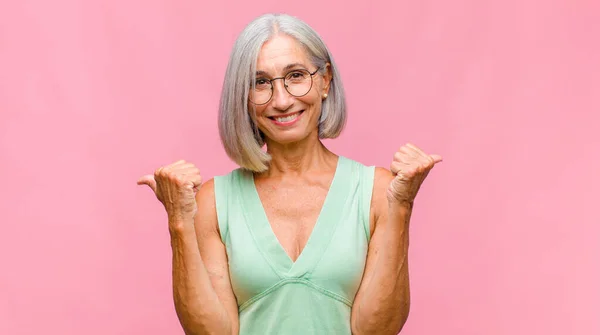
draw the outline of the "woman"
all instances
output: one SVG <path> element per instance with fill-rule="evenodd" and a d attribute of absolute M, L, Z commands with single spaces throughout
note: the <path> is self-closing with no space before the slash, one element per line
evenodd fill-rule
<path fill-rule="evenodd" d="M 221 100 L 219 124 L 221 138 L 227 153 L 241 168 L 203 183 L 197 167 L 182 160 L 163 167 L 137 181 L 151 187 L 167 211 L 173 254 L 173 281 L 176 312 L 187 334 L 398 334 L 407 319 L 409 308 L 409 284 L 407 260 L 409 221 L 415 196 L 426 175 L 442 157 L 426 154 L 414 145 L 406 144 L 394 154 L 390 169 L 369 167 L 330 152 L 319 139 L 338 137 L 345 123 L 345 99 L 340 77 L 332 57 L 319 36 L 303 22 L 289 15 L 263 15 L 246 27 L 235 43 L 226 74 Z"/>

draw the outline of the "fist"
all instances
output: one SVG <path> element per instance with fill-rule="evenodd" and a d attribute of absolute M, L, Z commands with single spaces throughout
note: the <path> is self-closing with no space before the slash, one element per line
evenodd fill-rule
<path fill-rule="evenodd" d="M 410 206 L 411 207 L 421 185 L 434 165 L 442 161 L 442 157 L 438 155 L 430 155 L 426 154 L 421 150 L 412 144 L 408 143 L 400 148 L 395 154 L 389 170 L 395 175 L 387 191 L 388 201 Z"/>
<path fill-rule="evenodd" d="M 137 182 L 138 185 L 147 185 L 152 189 L 158 199 L 164 206 L 168 215 L 169 222 L 186 222 L 193 219 L 197 212 L 197 206 L 195 196 L 202 181 L 199 171 L 193 164 L 181 160 L 169 165 L 158 168 L 153 175 L 146 175 L 140 178 Z"/>

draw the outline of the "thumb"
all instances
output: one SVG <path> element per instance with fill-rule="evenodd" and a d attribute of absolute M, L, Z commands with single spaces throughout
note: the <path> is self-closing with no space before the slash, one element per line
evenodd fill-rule
<path fill-rule="evenodd" d="M 138 186 L 139 185 L 147 185 L 152 189 L 155 194 L 156 192 L 156 182 L 153 175 L 146 175 L 142 177 L 137 181 Z"/>
<path fill-rule="evenodd" d="M 442 156 L 436 154 L 433 154 L 429 156 L 434 160 L 434 164 L 436 164 L 443 161 Z"/>

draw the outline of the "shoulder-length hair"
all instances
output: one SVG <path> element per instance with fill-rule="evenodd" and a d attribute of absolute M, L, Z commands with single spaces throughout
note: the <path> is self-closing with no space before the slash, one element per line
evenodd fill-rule
<path fill-rule="evenodd" d="M 218 124 L 221 141 L 228 156 L 241 167 L 256 172 L 262 172 L 268 169 L 268 164 L 271 158 L 269 154 L 262 150 L 264 143 L 263 137 L 256 124 L 252 120 L 248 106 L 248 96 L 251 83 L 256 79 L 256 65 L 259 52 L 264 43 L 277 34 L 286 34 L 296 39 L 306 50 L 314 66 L 319 67 L 322 74 L 326 72 L 326 64 L 329 63 L 332 77 L 327 99 L 323 101 L 319 126 L 319 138 L 336 138 L 344 128 L 346 120 L 346 107 L 344 90 L 338 70 L 331 54 L 319 35 L 307 24 L 298 18 L 283 14 L 267 14 L 259 17 L 246 26 L 235 42 L 230 57 L 225 76 L 220 100 Z"/>

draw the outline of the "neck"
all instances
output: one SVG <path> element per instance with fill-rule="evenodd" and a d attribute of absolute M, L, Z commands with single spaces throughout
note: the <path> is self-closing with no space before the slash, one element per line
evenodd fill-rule
<path fill-rule="evenodd" d="M 331 165 L 335 165 L 337 156 L 327 149 L 320 140 L 315 132 L 303 141 L 286 144 L 275 143 L 266 139 L 267 151 L 272 158 L 269 164 L 269 170 L 263 174 L 270 177 L 281 175 L 299 175 L 316 170 L 322 170 Z"/>

